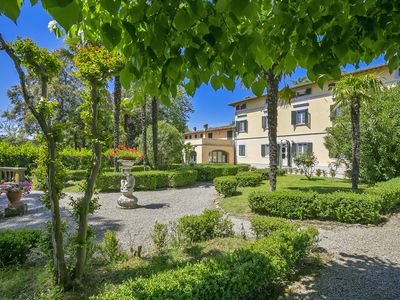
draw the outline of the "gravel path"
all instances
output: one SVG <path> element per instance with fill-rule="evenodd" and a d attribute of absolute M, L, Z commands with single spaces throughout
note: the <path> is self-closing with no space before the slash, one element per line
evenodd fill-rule
<path fill-rule="evenodd" d="M 92 216 L 90 216 L 90 222 L 98 231 L 100 239 L 107 229 L 116 231 L 122 246 L 126 249 L 132 246 L 136 247 L 139 245 L 146 247 L 151 246 L 150 237 L 155 222 L 166 223 L 178 219 L 184 215 L 199 214 L 205 209 L 214 207 L 213 201 L 217 196 L 215 189 L 209 184 L 199 184 L 191 188 L 171 189 L 157 191 L 135 192 L 135 194 L 138 198 L 140 207 L 136 209 L 128 210 L 117 208 L 116 202 L 121 193 L 103 193 L 99 194 L 100 209 Z M 23 201 L 28 204 L 29 213 L 21 217 L 9 218 L 0 218 L 0 230 L 5 229 L 28 228 L 43 228 L 45 223 L 50 219 L 50 212 L 39 202 L 40 192 L 34 192 L 27 196 L 24 196 Z M 69 215 L 70 208 L 68 204 L 68 199 L 63 199 L 60 204 L 62 214 L 63 218 L 72 224 L 73 222 Z M 4 196 L 0 196 L 0 208 L 4 208 L 9 201 Z M 78 196 L 78 194 L 69 193 L 68 196 Z"/>

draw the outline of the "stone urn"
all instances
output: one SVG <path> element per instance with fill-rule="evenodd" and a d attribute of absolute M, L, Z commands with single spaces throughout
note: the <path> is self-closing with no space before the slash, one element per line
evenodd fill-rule
<path fill-rule="evenodd" d="M 135 179 L 132 173 L 132 168 L 136 162 L 133 160 L 120 160 L 118 161 L 121 165 L 121 170 L 126 179 L 121 180 L 121 188 L 120 190 L 122 194 L 117 201 L 119 207 L 126 209 L 133 209 L 138 207 L 138 199 L 133 194 L 135 183 Z"/>
<path fill-rule="evenodd" d="M 27 204 L 21 201 L 22 196 L 22 192 L 20 191 L 8 191 L 6 195 L 10 203 L 8 205 L 5 209 L 4 213 L 5 217 L 9 217 L 20 216 L 26 213 L 28 209 Z"/>

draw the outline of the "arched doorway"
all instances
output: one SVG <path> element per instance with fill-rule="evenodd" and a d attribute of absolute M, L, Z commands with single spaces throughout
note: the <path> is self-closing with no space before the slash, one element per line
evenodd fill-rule
<path fill-rule="evenodd" d="M 209 152 L 209 163 L 228 163 L 228 154 L 226 151 L 220 150 L 214 150 Z"/>

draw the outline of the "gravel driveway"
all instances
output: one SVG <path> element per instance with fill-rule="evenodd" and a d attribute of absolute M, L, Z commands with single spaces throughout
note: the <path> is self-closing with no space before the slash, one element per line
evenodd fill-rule
<path fill-rule="evenodd" d="M 128 210 L 117 208 L 116 202 L 121 193 L 103 193 L 99 194 L 100 209 L 94 215 L 90 216 L 90 222 L 98 231 L 100 238 L 107 229 L 116 231 L 119 239 L 124 248 L 141 245 L 147 247 L 151 244 L 150 237 L 155 222 L 167 223 L 177 219 L 185 215 L 196 214 L 201 214 L 204 209 L 210 208 L 214 207 L 213 200 L 217 197 L 217 193 L 211 184 L 199 184 L 193 187 L 177 189 L 171 189 L 156 191 L 135 192 L 134 195 L 138 197 L 140 208 Z M 43 228 L 45 223 L 50 219 L 50 212 L 39 202 L 40 192 L 34 192 L 27 196 L 24 196 L 23 201 L 28 204 L 29 213 L 21 217 L 9 218 L 0 218 L 0 230 L 5 229 L 28 228 Z M 73 221 L 69 215 L 70 208 L 68 204 L 68 199 L 63 199 L 60 204 L 62 217 L 73 225 Z M 4 196 L 0 196 L 0 208 L 4 208 L 8 204 L 8 200 Z M 78 196 L 78 194 L 69 193 L 68 196 Z"/>

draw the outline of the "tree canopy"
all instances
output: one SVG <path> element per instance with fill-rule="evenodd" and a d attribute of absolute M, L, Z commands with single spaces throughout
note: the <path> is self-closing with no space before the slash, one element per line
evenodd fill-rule
<path fill-rule="evenodd" d="M 121 82 L 127 89 L 132 82 L 138 82 L 143 88 L 145 93 L 152 96 L 161 96 L 164 102 L 168 104 L 170 92 L 175 96 L 178 85 L 184 82 L 187 91 L 190 95 L 203 83 L 210 82 L 214 89 L 222 87 L 232 90 L 235 86 L 235 78 L 240 78 L 246 87 L 251 87 L 256 96 L 262 94 L 266 83 L 258 78 L 261 68 L 268 69 L 274 66 L 276 74 L 292 72 L 297 66 L 307 69 L 308 78 L 321 84 L 327 79 L 339 79 L 341 66 L 358 63 L 362 61 L 369 62 L 383 53 L 392 70 L 399 65 L 399 48 L 400 2 L 388 0 L 340 0 L 328 2 L 320 0 L 286 0 L 276 1 L 254 0 L 219 0 L 119 1 L 65 0 L 61 1 L 41 0 L 43 6 L 65 31 L 68 37 L 102 42 L 109 50 L 116 49 L 124 56 L 125 65 L 121 72 Z M 10 0 L 0 4 L 0 11 L 16 22 L 23 0 Z M 53 26 L 55 32 L 60 35 L 60 29 Z M 31 4 L 35 5 L 37 1 L 31 0 Z"/>

